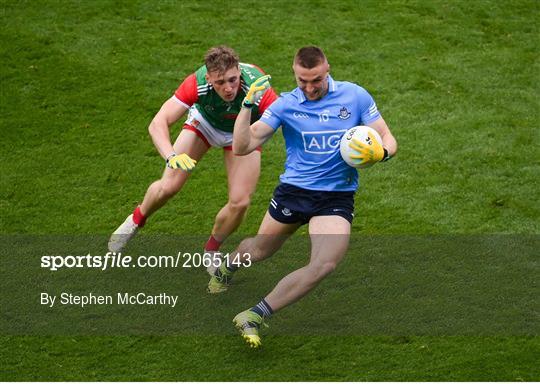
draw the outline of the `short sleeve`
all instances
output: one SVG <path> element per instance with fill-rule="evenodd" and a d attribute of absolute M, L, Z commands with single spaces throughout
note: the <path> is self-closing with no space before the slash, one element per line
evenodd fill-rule
<path fill-rule="evenodd" d="M 276 131 L 282 124 L 282 117 L 284 105 L 283 97 L 280 97 L 267 108 L 263 113 L 259 120 L 267 124 L 271 127 Z"/>
<path fill-rule="evenodd" d="M 272 88 L 268 88 L 262 97 L 258 106 L 258 109 L 261 114 L 277 99 L 277 95 L 276 94 Z"/>
<path fill-rule="evenodd" d="M 363 124 L 368 124 L 380 118 L 382 116 L 379 112 L 376 104 L 371 95 L 363 88 L 358 86 L 357 93 L 358 91 L 358 100 L 359 108 L 361 115 L 361 119 Z"/>
<path fill-rule="evenodd" d="M 175 92 L 174 97 L 179 101 L 189 107 L 196 103 L 198 99 L 197 82 L 195 74 L 191 74 L 183 81 Z"/>

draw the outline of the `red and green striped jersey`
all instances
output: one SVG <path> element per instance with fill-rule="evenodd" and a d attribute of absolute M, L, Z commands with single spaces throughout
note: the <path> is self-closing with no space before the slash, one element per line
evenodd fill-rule
<path fill-rule="evenodd" d="M 175 92 L 174 97 L 180 102 L 188 107 L 195 106 L 203 116 L 214 128 L 228 132 L 232 132 L 234 127 L 235 120 L 241 108 L 243 99 L 248 91 L 251 84 L 257 79 L 265 74 L 260 68 L 252 64 L 240 63 L 240 69 L 241 75 L 240 84 L 240 88 L 234 100 L 230 102 L 224 101 L 207 81 L 205 77 L 207 70 L 204 65 L 186 78 Z M 258 104 L 255 105 L 252 111 L 252 117 L 253 121 L 258 119 L 270 104 L 277 99 L 275 92 L 270 88 L 263 95 Z"/>

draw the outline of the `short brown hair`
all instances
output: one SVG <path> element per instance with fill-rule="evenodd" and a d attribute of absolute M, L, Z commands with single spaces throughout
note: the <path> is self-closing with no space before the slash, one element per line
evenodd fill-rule
<path fill-rule="evenodd" d="M 235 67 L 239 65 L 239 58 L 236 52 L 231 48 L 223 45 L 221 46 L 213 47 L 208 50 L 205 56 L 205 64 L 208 72 L 217 72 L 221 74 L 225 72 L 229 69 Z"/>
<path fill-rule="evenodd" d="M 294 63 L 299 65 L 304 68 L 310 69 L 315 67 L 320 64 L 326 62 L 326 57 L 323 52 L 319 47 L 315 46 L 306 46 L 301 48 L 300 48 L 296 54 L 294 59 Z"/>

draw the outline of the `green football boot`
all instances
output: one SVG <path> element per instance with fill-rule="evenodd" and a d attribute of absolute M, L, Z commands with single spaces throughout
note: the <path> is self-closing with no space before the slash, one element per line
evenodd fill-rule
<path fill-rule="evenodd" d="M 216 294 L 224 292 L 228 289 L 233 273 L 227 269 L 224 263 L 219 267 L 219 278 L 216 274 L 212 275 L 207 287 L 207 292 L 212 294 Z"/>
<path fill-rule="evenodd" d="M 245 341 L 251 348 L 259 348 L 262 344 L 261 339 L 259 335 L 259 330 L 262 325 L 268 327 L 263 318 L 259 315 L 251 310 L 246 310 L 234 316 L 233 323 L 238 330 Z"/>

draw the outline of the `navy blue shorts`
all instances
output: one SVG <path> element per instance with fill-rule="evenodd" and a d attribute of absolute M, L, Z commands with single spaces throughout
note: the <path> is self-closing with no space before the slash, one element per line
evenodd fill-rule
<path fill-rule="evenodd" d="M 354 215 L 354 191 L 347 192 L 327 191 L 318 191 L 308 190 L 288 184 L 282 183 L 275 190 L 269 206 L 269 214 L 276 220 L 282 223 L 289 224 L 297 223 L 306 224 L 312 217 L 317 216 L 337 215 L 342 217 L 352 223 Z"/>

